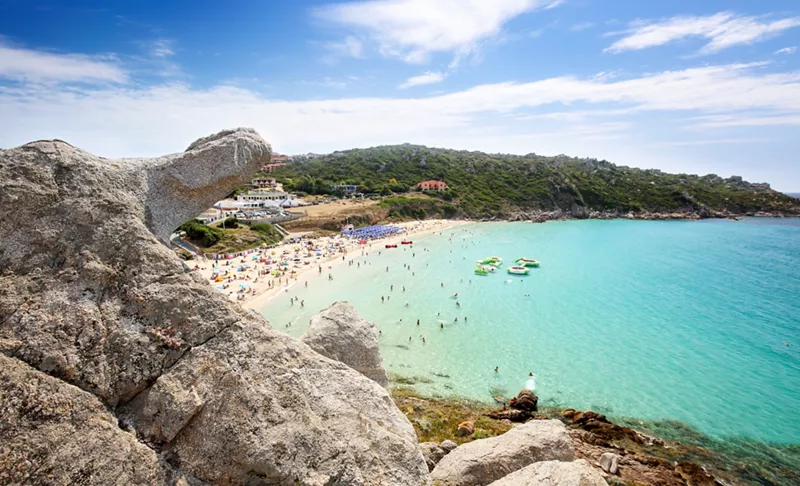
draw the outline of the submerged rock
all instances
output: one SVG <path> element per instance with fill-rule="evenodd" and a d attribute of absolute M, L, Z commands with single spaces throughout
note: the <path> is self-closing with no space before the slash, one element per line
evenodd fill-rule
<path fill-rule="evenodd" d="M 388 389 L 388 378 L 384 368 L 379 348 L 379 340 L 377 328 L 374 323 L 367 321 L 359 316 L 352 305 L 347 302 L 336 302 L 316 316 L 312 317 L 309 328 L 301 340 L 323 356 L 342 362 L 384 387 Z"/>
<path fill-rule="evenodd" d="M 491 483 L 490 486 L 540 486 L 544 485 L 551 486 L 607 486 L 606 482 L 600 473 L 595 470 L 584 460 L 579 459 L 571 462 L 551 461 L 537 462 L 510 474 L 497 481 Z"/>
<path fill-rule="evenodd" d="M 0 351 L 3 355 L 4 397 L 25 394 L 23 402 L 0 400 L 16 414 L 16 424 L 3 426 L 0 445 L 24 452 L 26 469 L 53 477 L 33 483 L 82 484 L 166 484 L 185 474 L 191 484 L 362 485 L 424 484 L 428 473 L 413 429 L 384 388 L 343 364 L 320 355 L 304 344 L 272 329 L 263 318 L 243 310 L 187 269 L 163 243 L 172 230 L 251 177 L 271 156 L 271 148 L 254 130 L 240 129 L 221 132 L 194 142 L 186 152 L 152 159 L 103 159 L 60 141 L 40 141 L 0 152 Z M 0 460 L 0 478 L 15 477 L 16 463 Z M 55 410 L 38 411 L 38 401 L 58 404 Z M 116 426 L 118 420 L 142 440 Z"/>
<path fill-rule="evenodd" d="M 497 480 L 532 463 L 542 461 L 571 461 L 574 456 L 574 449 L 564 424 L 556 420 L 534 420 L 510 430 L 504 434 L 463 444 L 443 458 L 431 473 L 432 480 L 443 486 L 468 486 L 485 485 Z"/>

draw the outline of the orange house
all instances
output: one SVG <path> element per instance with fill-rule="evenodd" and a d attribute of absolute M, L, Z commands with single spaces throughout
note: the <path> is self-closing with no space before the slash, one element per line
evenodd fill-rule
<path fill-rule="evenodd" d="M 450 187 L 442 181 L 430 180 L 428 181 L 423 181 L 417 184 L 418 190 L 427 191 L 445 191 Z"/>

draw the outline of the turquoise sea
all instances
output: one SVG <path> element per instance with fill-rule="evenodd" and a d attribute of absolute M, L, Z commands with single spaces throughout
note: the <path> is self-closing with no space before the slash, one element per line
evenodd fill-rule
<path fill-rule="evenodd" d="M 381 331 L 382 353 L 388 372 L 407 377 L 417 377 L 420 392 L 463 396 L 491 402 L 492 393 L 515 395 L 527 383 L 529 371 L 535 374 L 535 389 L 542 405 L 591 409 L 616 417 L 682 421 L 716 440 L 743 438 L 779 444 L 800 444 L 800 290 L 800 219 L 750 219 L 739 221 L 572 221 L 544 223 L 474 223 L 415 239 L 413 248 L 383 249 L 376 243 L 368 256 L 353 256 L 354 265 L 341 264 L 333 269 L 334 280 L 314 279 L 307 289 L 300 283 L 261 310 L 274 327 L 298 337 L 305 332 L 310 317 L 337 300 L 349 300 L 363 317 L 376 322 Z M 506 260 L 502 272 L 484 277 L 473 274 L 475 260 L 495 254 Z M 509 276 L 504 269 L 521 256 L 539 259 L 543 264 L 526 277 Z M 293 295 L 305 300 L 305 308 L 289 304 Z"/>

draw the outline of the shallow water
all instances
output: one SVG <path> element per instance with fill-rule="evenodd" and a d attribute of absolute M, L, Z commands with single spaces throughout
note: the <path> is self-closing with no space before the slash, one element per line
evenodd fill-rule
<path fill-rule="evenodd" d="M 334 280 L 316 279 L 305 289 L 301 283 L 261 310 L 276 328 L 297 336 L 305 332 L 310 317 L 336 300 L 349 300 L 363 317 L 378 323 L 384 359 L 388 372 L 433 382 L 415 385 L 422 392 L 491 400 L 491 393 L 516 394 L 534 372 L 536 392 L 543 405 L 588 408 L 618 417 L 683 421 L 715 439 L 737 436 L 763 441 L 800 444 L 800 349 L 800 220 L 748 219 L 744 221 L 654 222 L 625 220 L 471 224 L 417 239 L 412 248 L 385 250 L 375 245 L 369 257 L 355 257 L 362 267 L 341 265 L 333 269 Z M 476 260 L 493 254 L 506 260 L 501 273 L 483 277 L 472 274 Z M 520 256 L 539 259 L 543 265 L 526 277 L 509 276 L 504 269 Z M 305 299 L 305 308 L 289 305 L 290 295 Z"/>

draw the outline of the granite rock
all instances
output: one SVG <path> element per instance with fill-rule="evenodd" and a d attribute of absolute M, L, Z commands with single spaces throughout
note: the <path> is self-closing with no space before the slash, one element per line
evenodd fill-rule
<path fill-rule="evenodd" d="M 0 463 L 0 484 L 85 484 L 108 485 L 145 485 L 165 483 L 169 475 L 168 468 L 164 468 L 155 452 L 137 441 L 136 436 L 120 428 L 116 417 L 109 413 L 96 397 L 62 381 L 39 372 L 21 361 L 0 355 Z"/>
<path fill-rule="evenodd" d="M 434 442 L 425 442 L 418 444 L 420 448 L 428 466 L 429 471 L 432 471 L 437 463 L 447 454 L 440 446 L 440 445 Z"/>
<path fill-rule="evenodd" d="M 619 465 L 620 457 L 618 454 L 610 453 L 603 453 L 599 459 L 599 464 L 602 470 L 612 475 L 617 473 Z"/>
<path fill-rule="evenodd" d="M 585 460 L 580 459 L 571 462 L 551 461 L 536 462 L 510 474 L 490 484 L 490 486 L 608 486 L 606 482 L 600 473 L 593 469 Z"/>
<path fill-rule="evenodd" d="M 447 439 L 449 440 L 445 440 L 439 444 L 443 451 L 447 454 L 456 449 L 458 446 L 454 441 Z"/>
<path fill-rule="evenodd" d="M 271 148 L 253 129 L 227 130 L 194 142 L 184 153 L 149 159 L 104 159 L 60 141 L 40 141 L 0 152 L 0 331 L 0 356 L 24 370 L 7 376 L 12 394 L 31 383 L 30 397 L 45 396 L 86 420 L 70 421 L 30 412 L 0 438 L 11 437 L 15 450 L 25 451 L 28 470 L 38 471 L 64 460 L 86 465 L 77 478 L 66 463 L 52 474 L 57 484 L 170 484 L 177 480 L 197 484 L 392 485 L 425 483 L 428 472 L 412 427 L 383 388 L 342 363 L 323 357 L 306 345 L 272 329 L 264 319 L 240 308 L 187 268 L 164 243 L 172 230 L 248 179 L 271 157 Z M 14 474 L 13 464 L 0 461 L 0 476 Z"/>
<path fill-rule="evenodd" d="M 388 389 L 388 378 L 380 355 L 378 330 L 374 323 L 367 321 L 359 316 L 352 305 L 347 302 L 337 302 L 311 319 L 309 329 L 301 340 L 322 355 L 334 360 L 344 363 L 384 387 Z"/>
<path fill-rule="evenodd" d="M 564 424 L 556 420 L 534 420 L 510 430 L 502 435 L 463 444 L 445 456 L 431 473 L 432 480 L 444 486 L 467 486 L 486 485 L 534 462 L 555 460 L 560 461 L 571 461 L 574 456 L 574 449 Z"/>

